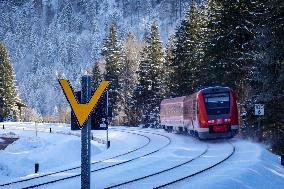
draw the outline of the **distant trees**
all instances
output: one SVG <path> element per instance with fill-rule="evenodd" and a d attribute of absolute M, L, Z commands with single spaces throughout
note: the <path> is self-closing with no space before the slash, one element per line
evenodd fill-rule
<path fill-rule="evenodd" d="M 159 126 L 159 104 L 169 90 L 169 69 L 165 62 L 164 51 L 160 39 L 158 26 L 154 22 L 147 36 L 144 44 L 136 40 L 133 34 L 129 33 L 123 43 L 120 43 L 117 38 L 117 34 L 115 24 L 111 26 L 109 35 L 105 40 L 104 46 L 102 50 L 102 54 L 105 61 L 105 73 L 104 79 L 110 81 L 109 89 L 111 89 L 110 96 L 110 105 L 114 112 L 114 123 L 119 124 L 136 125 L 141 122 L 147 126 Z"/>
<path fill-rule="evenodd" d="M 92 86 L 93 90 L 96 90 L 103 79 L 103 75 L 101 73 L 98 63 L 95 63 L 92 67 L 91 75 L 92 77 Z"/>
<path fill-rule="evenodd" d="M 109 90 L 110 106 L 112 108 L 113 116 L 113 120 L 112 120 L 114 124 L 122 124 L 133 125 L 137 124 L 137 107 L 135 106 L 134 91 L 136 87 L 137 83 L 137 72 L 140 59 L 141 56 L 140 53 L 143 45 L 135 39 L 134 34 L 128 33 L 124 42 L 120 41 L 117 36 L 117 31 L 116 26 L 114 23 L 110 28 L 108 37 L 104 41 L 104 46 L 102 49 L 102 53 L 104 60 L 105 64 L 104 79 L 110 81 L 108 89 Z M 93 76 L 96 74 L 94 72 Z"/>
<path fill-rule="evenodd" d="M 283 19 L 283 12 L 284 2 L 280 1 L 269 1 L 255 4 L 254 6 L 254 10 L 250 12 L 253 22 L 253 26 L 251 30 L 254 32 L 254 38 L 249 44 L 251 48 L 247 53 L 252 57 L 253 61 L 251 65 L 248 66 L 250 75 L 248 75 L 251 92 L 245 103 L 248 114 L 246 118 L 249 123 L 247 127 L 254 132 L 259 140 L 264 141 L 270 140 L 276 144 L 272 147 L 278 150 L 284 152 L 283 140 L 284 134 L 284 105 L 283 101 L 284 97 L 284 71 L 283 73 L 284 67 L 283 63 L 284 61 L 284 39 L 283 32 L 284 28 Z M 251 125 L 256 125 L 255 118 L 249 110 L 252 110 L 255 103 L 260 103 L 265 105 L 265 114 L 262 118 L 262 123 L 263 127 L 259 129 L 251 129 Z M 282 146 L 280 149 L 279 146 L 282 142 Z"/>
<path fill-rule="evenodd" d="M 199 85 L 198 81 L 202 78 L 199 77 L 200 65 L 198 61 L 196 61 L 198 52 L 201 52 L 198 50 L 199 46 L 200 38 L 199 33 L 201 32 L 200 21 L 199 17 L 200 17 L 199 11 L 195 1 L 192 1 L 190 7 L 186 13 L 185 18 L 181 22 L 181 23 L 177 28 L 175 35 L 175 44 L 173 50 L 173 58 L 172 68 L 173 70 L 171 78 L 172 80 L 172 85 L 171 90 L 174 96 L 181 96 L 193 93 Z"/>
<path fill-rule="evenodd" d="M 110 28 L 109 33 L 107 37 L 104 41 L 103 47 L 102 50 L 102 56 L 104 57 L 105 61 L 105 72 L 104 79 L 110 82 L 107 89 L 111 90 L 110 94 L 109 95 L 110 97 L 109 104 L 112 109 L 114 116 L 118 115 L 119 110 L 120 112 L 120 107 L 118 106 L 120 98 L 121 87 L 121 83 L 119 83 L 122 69 L 122 50 L 121 43 L 118 39 L 117 33 L 117 29 L 115 24 L 112 24 Z"/>
<path fill-rule="evenodd" d="M 165 81 L 163 77 L 164 69 L 163 71 L 164 61 L 164 53 L 162 47 L 161 41 L 160 40 L 158 27 L 154 21 L 151 27 L 149 35 L 146 38 L 146 45 L 143 49 L 141 53 L 141 58 L 138 71 L 138 84 L 135 92 L 136 102 L 137 106 L 139 107 L 142 118 L 142 123 L 148 126 L 152 126 L 157 127 L 159 124 L 159 106 L 161 101 L 165 96 L 165 89 L 166 85 Z"/>
<path fill-rule="evenodd" d="M 137 72 L 141 56 L 140 52 L 143 47 L 142 43 L 138 41 L 132 33 L 128 33 L 125 41 L 123 44 L 123 61 L 120 80 L 121 88 L 120 101 L 122 114 L 124 115 L 124 123 L 128 125 L 136 125 L 137 123 L 137 108 L 135 105 L 134 92 L 138 82 L 137 76 Z"/>
<path fill-rule="evenodd" d="M 15 82 L 15 78 L 13 69 L 11 64 L 10 63 L 8 53 L 6 48 L 3 43 L 0 43 L 0 95 L 0 121 L 11 119 L 15 119 L 17 116 L 17 106 L 16 108 L 17 92 Z"/>
<path fill-rule="evenodd" d="M 172 77 L 174 73 L 173 64 L 173 51 L 175 47 L 175 41 L 174 35 L 171 34 L 169 37 L 168 42 L 165 49 L 165 57 L 163 71 L 163 76 L 165 91 L 165 96 L 168 97 L 172 95 L 173 95 L 174 92 L 170 90 L 174 88 L 173 84 L 174 86 L 176 83 L 173 79 Z"/>

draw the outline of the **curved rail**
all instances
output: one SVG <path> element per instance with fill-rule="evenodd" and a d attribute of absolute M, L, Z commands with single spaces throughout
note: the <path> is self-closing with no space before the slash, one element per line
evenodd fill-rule
<path fill-rule="evenodd" d="M 29 178 L 20 180 L 14 181 L 7 183 L 1 184 L 0 187 L 6 186 L 14 184 L 28 181 L 33 180 L 40 178 L 41 178 L 54 175 L 59 173 L 63 173 L 68 171 L 75 170 L 81 168 L 81 166 L 76 166 L 78 167 L 74 167 L 62 170 L 52 172 Z M 117 155 L 106 159 L 91 163 L 92 165 L 115 158 L 119 157 L 132 153 L 141 149 L 145 147 L 150 144 L 151 139 L 145 135 L 138 134 L 138 133 L 129 132 L 122 130 L 124 131 L 119 131 L 117 132 L 122 132 L 136 135 L 141 136 L 147 139 L 147 142 L 143 145 L 139 147 L 132 150 L 126 152 L 122 154 Z M 52 133 L 60 134 L 64 134 L 64 132 L 54 132 Z M 35 131 L 32 129 L 27 129 L 24 131 Z M 76 135 L 68 133 L 64 135 L 70 135 L 79 136 L 77 135 Z M 14 130 L 22 130 L 20 129 L 11 129 Z M 48 132 L 46 131 L 37 131 L 40 132 Z"/>
<path fill-rule="evenodd" d="M 95 172 L 109 168 L 113 167 L 133 161 L 150 155 L 159 151 L 165 148 L 171 144 L 171 139 L 167 136 L 160 134 L 149 132 L 143 132 L 139 130 L 129 130 L 131 131 L 156 135 L 161 136 L 167 139 L 168 141 L 166 144 L 159 148 L 155 150 L 137 157 L 115 164 L 97 169 L 91 170 L 91 172 Z M 77 177 L 79 177 L 81 174 L 78 173 L 71 176 L 65 177 L 58 179 L 40 183 L 38 184 L 31 185 L 26 187 L 23 187 L 23 189 L 29 188 L 33 188 L 49 184 L 65 180 L 70 179 Z M 124 130 L 120 130 L 120 132 L 129 132 L 128 128 Z M 51 176 L 49 175 L 42 175 L 42 177 Z M 148 137 L 149 141 L 150 144 L 151 139 Z M 66 172 L 67 171 L 62 171 L 58 173 Z M 16 183 L 21 182 L 26 182 L 24 181 L 19 181 Z M 109 159 L 116 158 L 114 157 L 110 158 L 107 159 Z M 134 134 L 141 135 L 137 133 L 136 133 Z M 123 155 L 118 155 L 120 156 L 115 156 L 118 157 Z M 40 177 L 36 177 L 34 178 L 38 178 Z M 28 179 L 31 180 L 32 178 Z M 129 133 L 133 134 L 131 132 Z M 123 154 L 126 155 L 126 154 L 127 153 Z M 70 170 L 69 168 L 68 172 Z M 106 160 L 101 160 L 104 161 Z M 94 162 L 97 163 L 99 162 Z M 52 173 L 55 174 L 57 173 Z M 4 184 L 7 185 L 9 184 Z M 129 154 L 128 152 L 127 154 Z M 28 181 L 27 179 L 26 181 Z M 14 184 L 13 182 L 12 184 Z"/>
<path fill-rule="evenodd" d="M 235 152 L 235 146 L 231 143 L 227 141 L 232 147 L 232 152 L 230 154 L 220 161 L 206 168 L 191 174 L 175 180 L 164 184 L 153 188 L 156 189 L 163 188 L 168 186 L 179 182 L 189 178 L 193 177 L 202 173 L 208 170 L 213 168 L 229 159 Z"/>
<path fill-rule="evenodd" d="M 148 178 L 149 178 L 156 175 L 169 171 L 184 165 L 189 163 L 199 158 L 205 154 L 207 153 L 209 146 L 208 148 L 208 144 L 206 148 L 201 154 L 200 154 L 193 158 L 189 160 L 179 164 L 163 170 L 155 173 L 151 174 L 141 177 L 131 180 L 118 184 L 107 187 L 105 189 L 115 188 L 118 187 L 129 184 L 130 183 L 142 180 Z"/>

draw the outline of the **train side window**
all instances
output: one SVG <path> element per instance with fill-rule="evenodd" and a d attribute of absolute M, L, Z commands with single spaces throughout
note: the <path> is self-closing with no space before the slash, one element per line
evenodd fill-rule
<path fill-rule="evenodd" d="M 198 102 L 197 104 L 196 102 L 196 109 L 198 115 L 199 113 Z"/>
<path fill-rule="evenodd" d="M 196 103 L 197 105 L 197 101 L 195 100 L 191 101 L 193 102 L 193 113 L 196 114 L 198 112 L 197 107 Z"/>

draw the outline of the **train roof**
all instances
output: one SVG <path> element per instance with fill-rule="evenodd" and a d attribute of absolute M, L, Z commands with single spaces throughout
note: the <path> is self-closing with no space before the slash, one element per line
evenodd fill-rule
<path fill-rule="evenodd" d="M 183 96 L 179 97 L 171 98 L 163 99 L 161 103 L 163 104 L 166 103 L 170 103 L 183 102 L 186 97 L 187 96 Z"/>
<path fill-rule="evenodd" d="M 172 103 L 176 103 L 185 101 L 187 99 L 191 98 L 195 95 L 199 93 L 205 94 L 210 93 L 230 92 L 230 88 L 228 87 L 217 86 L 213 86 L 211 87 L 207 87 L 200 90 L 196 93 L 190 94 L 192 95 L 178 97 L 163 99 L 161 103 L 161 104 Z"/>
<path fill-rule="evenodd" d="M 208 87 L 200 90 L 199 92 L 206 93 L 212 93 L 225 92 L 229 92 L 230 90 L 230 88 L 228 87 L 214 86 L 212 87 Z"/>

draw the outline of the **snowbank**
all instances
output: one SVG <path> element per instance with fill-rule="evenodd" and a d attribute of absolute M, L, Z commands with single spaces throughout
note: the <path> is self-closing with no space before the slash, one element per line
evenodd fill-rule
<path fill-rule="evenodd" d="M 44 173 L 49 171 L 61 169 L 72 166 L 76 165 L 80 165 L 80 153 L 81 147 L 80 142 L 80 138 L 75 136 L 69 136 L 60 134 L 56 134 L 44 133 L 38 132 L 38 136 L 35 136 L 35 132 L 31 131 L 14 131 L 14 134 L 8 133 L 12 136 L 21 136 L 18 140 L 11 144 L 4 150 L 0 150 L 0 182 L 6 182 L 11 179 L 17 177 L 21 177 L 29 175 L 34 173 L 34 164 L 39 162 L 40 166 L 39 173 Z M 98 154 L 103 150 L 104 146 L 92 143 L 92 156 Z M 1 129 L 0 135 L 7 136 L 6 132 L 5 134 Z"/>
<path fill-rule="evenodd" d="M 233 143 L 236 147 L 236 151 L 234 155 L 226 162 L 208 171 L 193 178 L 187 180 L 175 186 L 176 188 L 185 189 L 200 189 L 198 188 L 207 189 L 216 189 L 214 188 L 223 189 L 241 189 L 245 188 L 250 189 L 284 189 L 284 167 L 280 165 L 280 161 L 279 157 L 271 153 L 262 146 L 262 145 L 239 139 L 233 139 Z"/>
<path fill-rule="evenodd" d="M 11 138 L 19 138 L 19 135 L 18 135 L 13 132 L 3 132 L 5 133 L 2 133 L 1 132 L 0 137 Z"/>

